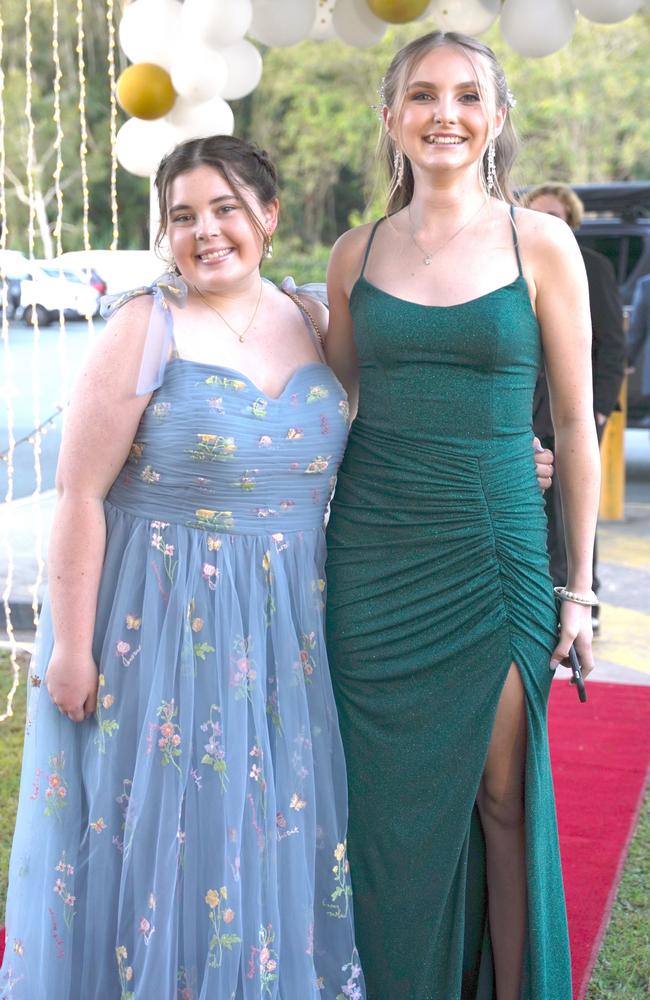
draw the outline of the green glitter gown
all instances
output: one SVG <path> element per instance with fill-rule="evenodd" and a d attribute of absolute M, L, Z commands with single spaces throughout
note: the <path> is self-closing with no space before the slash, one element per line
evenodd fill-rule
<path fill-rule="evenodd" d="M 513 221 L 514 245 L 519 273 L 514 281 L 474 300 L 448 307 L 429 307 L 400 299 L 372 285 L 364 275 L 375 227 L 350 302 L 360 369 L 360 405 L 339 475 L 328 531 L 328 648 L 348 768 L 350 804 L 349 844 L 358 944 L 370 1000 L 493 1000 L 495 994 L 487 912 L 484 840 L 475 803 L 501 690 L 512 662 L 517 663 L 525 689 L 528 732 L 525 789 L 528 890 L 528 935 L 521 1000 L 571 1000 L 571 983 L 567 929 L 547 737 L 546 710 L 552 675 L 547 664 L 556 640 L 554 604 L 545 545 L 546 523 L 533 463 L 531 419 L 533 390 L 540 357 L 540 335 L 522 273 Z"/>

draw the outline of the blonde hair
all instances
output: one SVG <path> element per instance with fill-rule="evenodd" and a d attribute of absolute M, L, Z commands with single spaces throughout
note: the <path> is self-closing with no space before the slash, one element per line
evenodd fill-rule
<path fill-rule="evenodd" d="M 525 207 L 529 207 L 536 198 L 548 195 L 558 199 L 566 211 L 566 221 L 572 230 L 576 230 L 582 222 L 584 214 L 584 205 L 578 195 L 572 190 L 570 186 L 562 183 L 548 182 L 537 186 L 525 192 L 520 199 Z"/>
<path fill-rule="evenodd" d="M 520 144 L 508 113 L 499 136 L 492 136 L 497 109 L 511 106 L 512 101 L 503 70 L 491 49 L 473 37 L 455 32 L 433 31 L 412 41 L 396 53 L 387 71 L 382 84 L 382 100 L 398 121 L 404 105 L 408 81 L 417 67 L 430 51 L 447 46 L 454 47 L 466 56 L 472 67 L 488 124 L 488 134 L 479 171 L 479 180 L 487 196 L 487 153 L 490 137 L 495 139 L 495 162 L 496 174 L 493 195 L 507 202 L 513 201 L 509 177 Z M 386 211 L 389 216 L 409 204 L 412 198 L 414 182 L 410 161 L 403 155 L 403 170 L 401 178 L 394 168 L 396 151 L 401 153 L 399 143 L 384 129 L 379 144 L 379 155 L 385 158 L 390 180 Z"/>

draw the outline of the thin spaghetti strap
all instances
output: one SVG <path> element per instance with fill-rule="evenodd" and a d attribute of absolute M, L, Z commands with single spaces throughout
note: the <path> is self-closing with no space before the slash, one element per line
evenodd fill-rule
<path fill-rule="evenodd" d="M 365 253 L 359 278 L 363 277 L 367 263 L 370 251 L 375 235 L 377 229 L 381 222 L 384 221 L 383 217 L 374 223 L 366 247 Z"/>
<path fill-rule="evenodd" d="M 515 221 L 515 208 L 514 204 L 510 204 L 510 219 L 513 235 L 513 243 L 517 261 L 519 277 L 523 276 L 522 266 L 519 249 L 519 240 L 518 233 Z"/>

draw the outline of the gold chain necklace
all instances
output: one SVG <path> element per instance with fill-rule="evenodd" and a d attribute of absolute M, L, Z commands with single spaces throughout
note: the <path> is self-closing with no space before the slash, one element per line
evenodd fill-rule
<path fill-rule="evenodd" d="M 424 255 L 422 259 L 423 264 L 427 266 L 431 264 L 433 257 L 457 237 L 470 223 L 476 219 L 485 206 L 485 202 L 483 202 L 477 211 L 470 216 L 452 235 L 433 251 L 426 251 L 417 241 L 414 234 L 414 229 L 411 216 L 410 203 L 408 207 L 409 231 L 410 238 L 417 249 Z"/>
<path fill-rule="evenodd" d="M 206 298 L 196 285 L 192 286 L 203 302 L 217 314 L 223 322 L 238 338 L 241 343 L 245 342 L 245 337 L 247 333 L 252 326 L 256 318 L 261 301 L 263 289 L 263 280 L 260 278 L 260 289 L 256 304 L 251 318 L 244 330 L 240 333 L 232 326 L 215 306 L 211 303 Z"/>

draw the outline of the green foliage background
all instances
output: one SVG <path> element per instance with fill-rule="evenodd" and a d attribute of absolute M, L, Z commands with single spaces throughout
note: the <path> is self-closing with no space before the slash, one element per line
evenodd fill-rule
<path fill-rule="evenodd" d="M 348 226 L 382 211 L 383 185 L 375 154 L 380 122 L 371 106 L 378 102 L 377 89 L 387 63 L 401 44 L 434 25 L 429 21 L 390 30 L 379 45 L 365 51 L 334 42 L 306 42 L 290 48 L 265 51 L 263 81 L 252 95 L 233 104 L 237 133 L 254 139 L 270 151 L 280 170 L 283 211 L 278 244 L 280 263 L 271 263 L 266 273 L 293 271 L 302 280 L 322 278 L 327 248 Z M 552 179 L 575 183 L 650 178 L 650 77 L 647 72 L 647 54 L 650 49 L 650 11 L 645 11 L 617 25 L 595 25 L 580 17 L 572 43 L 561 52 L 541 60 L 524 59 L 507 47 L 495 25 L 485 37 L 502 61 L 517 102 L 513 117 L 524 143 L 514 178 L 518 185 Z M 108 32 L 105 4 L 100 0 L 84 0 L 84 53 L 88 84 L 89 171 L 91 202 L 91 245 L 104 248 L 110 242 Z M 25 48 L 25 0 L 2 0 L 6 179 L 7 245 L 23 250 L 27 245 L 28 208 L 19 198 L 18 184 L 26 185 Z M 82 246 L 76 15 L 75 5 L 59 3 L 59 35 L 63 68 L 64 250 Z M 56 208 L 52 196 L 54 153 L 52 31 L 52 0 L 33 3 L 33 110 L 36 123 L 34 186 L 43 196 L 51 227 Z M 145 248 L 148 242 L 148 183 L 119 169 L 120 245 L 124 248 Z M 35 254 L 43 253 L 37 235 Z"/>

